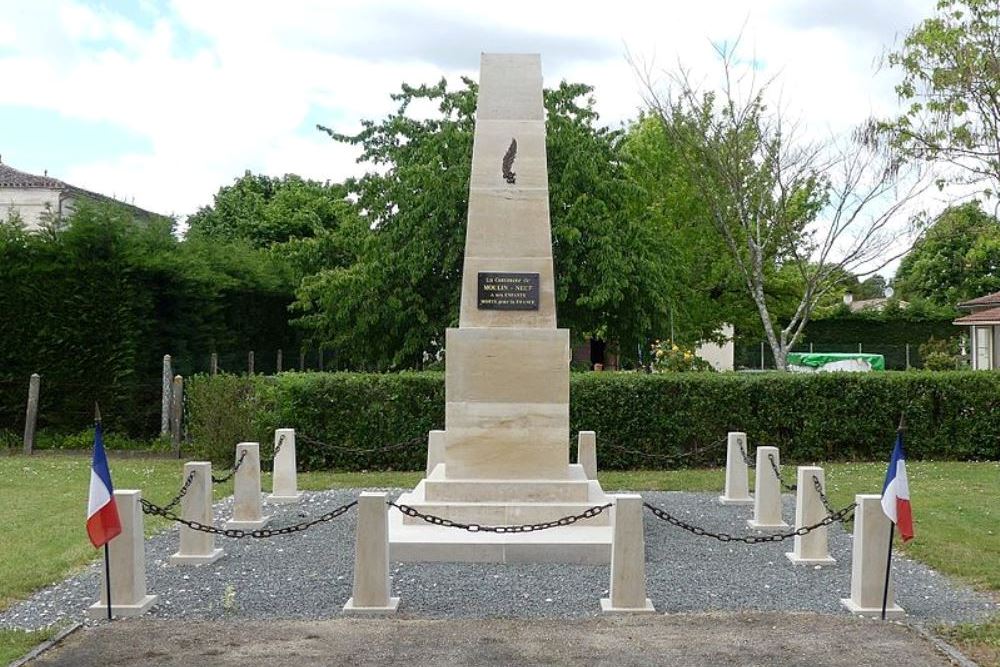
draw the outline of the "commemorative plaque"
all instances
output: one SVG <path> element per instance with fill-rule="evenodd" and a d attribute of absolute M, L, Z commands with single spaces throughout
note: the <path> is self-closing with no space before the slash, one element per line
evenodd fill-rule
<path fill-rule="evenodd" d="M 477 307 L 481 310 L 539 310 L 539 273 L 485 272 L 478 272 L 478 296 Z"/>

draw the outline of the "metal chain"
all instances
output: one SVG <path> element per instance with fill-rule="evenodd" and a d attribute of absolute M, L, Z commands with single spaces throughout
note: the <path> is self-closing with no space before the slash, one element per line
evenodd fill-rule
<path fill-rule="evenodd" d="M 352 453 L 361 454 L 369 454 L 398 449 L 411 447 L 416 444 L 424 442 L 425 436 L 421 435 L 398 443 L 381 447 L 364 449 L 347 447 L 321 441 L 303 434 L 297 434 L 304 442 L 315 445 L 321 448 L 330 449 Z"/>
<path fill-rule="evenodd" d="M 777 478 L 780 486 L 788 491 L 797 491 L 797 484 L 788 485 L 782 480 L 780 470 L 774 458 L 773 454 L 768 453 L 768 457 L 772 469 Z"/>
<path fill-rule="evenodd" d="M 825 493 L 822 485 L 816 475 L 812 476 L 814 489 L 815 489 L 822 503 L 829 514 L 833 514 L 835 512 Z"/>
<path fill-rule="evenodd" d="M 212 483 L 224 483 L 233 477 L 239 470 L 247 454 L 247 450 L 244 449 L 236 463 L 224 476 L 218 477 L 212 476 Z"/>
<path fill-rule="evenodd" d="M 163 506 L 163 509 L 168 510 L 173 509 L 181 500 L 186 494 L 195 477 L 197 470 L 192 470 L 188 475 L 177 494 L 167 505 Z"/>
<path fill-rule="evenodd" d="M 747 452 L 743 441 L 738 441 L 740 449 L 741 455 L 745 464 L 750 468 L 755 468 L 755 461 L 750 457 L 749 457 Z"/>
<path fill-rule="evenodd" d="M 274 447 L 272 454 L 272 460 L 278 455 L 280 451 L 286 437 L 286 434 L 282 433 L 279 437 L 278 441 Z"/>
<path fill-rule="evenodd" d="M 143 512 L 152 515 L 161 516 L 167 519 L 184 525 L 194 530 L 236 539 L 249 538 L 268 538 L 273 536 L 284 535 L 303 531 L 317 524 L 330 521 L 344 514 L 357 504 L 356 500 L 321 515 L 315 519 L 279 528 L 264 528 L 248 531 L 241 529 L 224 529 L 179 517 L 172 511 L 166 508 L 157 506 L 145 499 L 140 499 Z"/>
<path fill-rule="evenodd" d="M 568 526 L 582 519 L 595 517 L 613 505 L 610 503 L 603 505 L 590 507 L 580 514 L 562 517 L 552 521 L 533 524 L 492 526 L 472 523 L 468 524 L 450 520 L 433 515 L 423 513 L 408 505 L 387 501 L 388 505 L 397 509 L 405 515 L 418 518 L 434 525 L 465 530 L 469 532 L 512 533 L 520 533 L 533 532 L 561 526 Z"/>
<path fill-rule="evenodd" d="M 804 526 L 790 532 L 767 535 L 748 535 L 736 536 L 725 533 L 716 533 L 688 523 L 675 517 L 665 510 L 644 502 L 644 506 L 648 509 L 658 518 L 698 536 L 707 536 L 723 542 L 740 542 L 750 545 L 772 542 L 779 542 L 792 537 L 805 535 L 821 527 L 830 525 L 839 521 L 844 521 L 848 519 L 847 515 L 856 508 L 856 502 L 824 517 L 821 521 L 809 526 Z"/>
<path fill-rule="evenodd" d="M 712 450 L 726 443 L 726 439 L 719 439 L 701 448 L 696 449 L 678 454 L 661 454 L 641 451 L 610 443 L 601 444 L 600 447 L 615 450 L 627 454 L 641 457 L 647 459 L 673 462 L 682 461 Z"/>

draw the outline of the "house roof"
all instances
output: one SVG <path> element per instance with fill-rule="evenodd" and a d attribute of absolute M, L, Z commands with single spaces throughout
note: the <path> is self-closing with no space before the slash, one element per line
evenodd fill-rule
<path fill-rule="evenodd" d="M 980 306 L 993 305 L 1000 306 L 1000 292 L 995 292 L 993 293 L 978 297 L 958 304 L 958 308 L 971 308 Z"/>
<path fill-rule="evenodd" d="M 21 171 L 0 162 L 0 188 L 39 188 L 60 190 L 97 201 L 109 202 L 119 206 L 123 206 L 141 216 L 159 216 L 157 214 L 120 200 L 72 185 L 58 179 L 44 175 L 40 176 Z"/>
<path fill-rule="evenodd" d="M 1000 324 L 1000 306 L 975 312 L 957 319 L 952 324 L 959 325 L 988 324 Z"/>
<path fill-rule="evenodd" d="M 57 179 L 46 176 L 40 176 L 27 173 L 13 168 L 7 165 L 0 163 L 0 187 L 35 188 L 61 189 L 70 187 L 65 183 Z"/>

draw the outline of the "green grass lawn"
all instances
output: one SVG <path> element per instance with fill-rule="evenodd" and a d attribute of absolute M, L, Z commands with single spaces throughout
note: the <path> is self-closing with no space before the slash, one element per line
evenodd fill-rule
<path fill-rule="evenodd" d="M 90 460 L 85 457 L 13 456 L 0 457 L 0 507 L 4 508 L 7 537 L 0 544 L 0 610 L 33 591 L 65 577 L 84 566 L 99 555 L 86 538 L 85 519 Z M 908 462 L 908 469 L 917 538 L 899 550 L 983 590 L 1000 591 L 1000 463 Z M 664 490 L 721 492 L 725 473 L 720 469 L 705 470 L 601 472 L 600 480 L 605 490 Z M 138 488 L 151 501 L 165 504 L 176 492 L 182 480 L 182 462 L 163 459 L 112 459 L 110 463 L 116 489 Z M 879 493 L 887 464 L 879 463 L 828 464 L 825 469 L 830 500 L 837 508 L 850 502 L 857 493 Z M 376 472 L 368 473 L 312 472 L 298 475 L 300 489 L 413 487 L 422 477 L 420 472 Z M 1000 642 L 1000 624 L 964 627 L 955 640 L 974 646 Z M 12 650 L 15 657 L 45 637 L 35 633 L 0 633 L 0 661 Z M 164 528 L 165 520 L 147 516 L 147 534 Z M 231 482 L 214 487 L 217 499 L 232 493 Z M 793 466 L 786 466 L 787 480 L 792 480 Z M 267 474 L 262 486 L 271 488 Z"/>

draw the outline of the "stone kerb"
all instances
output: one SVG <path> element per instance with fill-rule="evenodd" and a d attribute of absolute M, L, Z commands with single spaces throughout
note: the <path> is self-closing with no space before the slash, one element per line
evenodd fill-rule
<path fill-rule="evenodd" d="M 147 594 L 145 564 L 143 515 L 140 502 L 141 494 L 140 490 L 115 490 L 114 495 L 120 519 L 122 532 L 108 543 L 111 586 L 111 603 L 113 615 L 120 617 L 131 617 L 143 614 L 156 602 L 158 595 Z M 88 608 L 87 615 L 94 619 L 106 619 L 108 609 L 108 595 L 105 572 L 102 567 L 100 599 Z"/>
<path fill-rule="evenodd" d="M 297 490 L 297 466 L 295 429 L 285 428 L 275 430 L 272 487 L 272 492 L 267 501 L 273 504 L 297 504 L 303 494 Z"/>
<path fill-rule="evenodd" d="M 818 480 L 821 487 L 826 489 L 824 472 L 821 467 L 799 466 L 797 474 L 797 490 L 795 520 L 795 528 L 814 525 L 825 518 L 827 511 L 814 485 L 814 478 Z M 794 537 L 793 551 L 785 554 L 792 563 L 806 565 L 826 565 L 836 563 L 835 559 L 830 556 L 828 548 L 828 532 L 826 526 L 821 526 L 804 535 Z"/>
<path fill-rule="evenodd" d="M 781 494 L 780 481 L 771 463 L 772 457 L 775 466 L 780 466 L 779 451 L 777 447 L 764 446 L 756 448 L 754 510 L 753 518 L 747 521 L 748 526 L 755 529 L 782 529 L 789 527 L 782 517 Z"/>
<path fill-rule="evenodd" d="M 189 474 L 194 474 L 191 484 L 181 501 L 182 518 L 206 525 L 213 525 L 212 506 L 213 498 L 210 462 L 187 462 L 184 467 L 183 479 L 187 479 Z M 198 531 L 181 524 L 179 534 L 179 550 L 168 558 L 171 565 L 200 565 L 214 562 L 224 555 L 223 548 L 215 548 L 215 534 Z"/>
<path fill-rule="evenodd" d="M 655 609 L 646 594 L 645 557 L 645 546 L 642 511 L 643 503 L 641 496 L 637 494 L 614 495 L 614 509 L 610 588 L 608 597 L 600 600 L 602 613 L 654 613 Z"/>
<path fill-rule="evenodd" d="M 592 480 L 597 480 L 597 469 L 596 432 L 592 431 L 580 431 L 578 435 L 577 463 L 582 466 L 587 479 Z"/>
<path fill-rule="evenodd" d="M 358 519 L 356 533 L 356 548 L 352 595 L 343 608 L 344 614 L 359 614 L 378 615 L 395 613 L 401 598 L 391 596 L 389 568 L 388 517 L 387 493 L 382 492 L 361 492 L 358 502 Z"/>
<path fill-rule="evenodd" d="M 754 502 L 753 497 L 749 494 L 748 485 L 748 467 L 744 458 L 744 454 L 747 450 L 747 441 L 746 434 L 742 432 L 729 432 L 727 438 L 727 452 L 724 494 L 719 497 L 719 502 L 725 505 L 748 505 Z"/>
<path fill-rule="evenodd" d="M 236 445 L 236 461 L 239 461 L 244 451 L 247 454 L 234 475 L 234 499 L 232 519 L 225 524 L 227 529 L 255 530 L 263 527 L 269 523 L 271 517 L 262 515 L 261 478 L 259 448 L 259 443 L 251 443 L 246 442 Z"/>
<path fill-rule="evenodd" d="M 851 596 L 841 600 L 841 604 L 852 613 L 868 616 L 880 616 L 887 568 L 890 527 L 890 521 L 881 508 L 881 495 L 857 495 L 855 499 L 857 504 L 854 515 L 851 580 Z M 906 612 L 895 602 L 894 587 L 890 572 L 886 618 L 902 618 Z"/>

